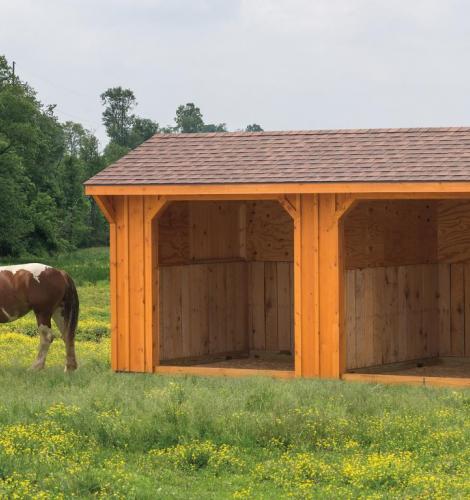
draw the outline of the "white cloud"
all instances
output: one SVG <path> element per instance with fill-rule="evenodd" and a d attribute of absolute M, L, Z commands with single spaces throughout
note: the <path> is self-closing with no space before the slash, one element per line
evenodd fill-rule
<path fill-rule="evenodd" d="M 111 85 L 125 85 L 135 90 L 139 104 L 138 112 L 165 124 L 171 122 L 178 104 L 192 100 L 199 105 L 208 121 L 225 121 L 233 130 L 255 121 L 270 129 L 470 124 L 470 69 L 467 63 L 470 46 L 470 4 L 464 0 L 121 0 L 0 0 L 0 50 L 17 62 L 19 72 L 37 88 L 43 101 L 57 103 L 59 116 L 83 121 L 87 127 L 98 128 L 101 139 L 105 137 L 100 122 L 99 94 Z"/>

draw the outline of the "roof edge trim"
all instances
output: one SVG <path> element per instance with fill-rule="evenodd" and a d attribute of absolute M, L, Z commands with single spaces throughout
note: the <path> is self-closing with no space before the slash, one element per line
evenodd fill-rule
<path fill-rule="evenodd" d="M 350 193 L 366 193 L 370 194 L 379 193 L 402 194 L 419 193 L 440 194 L 451 193 L 459 194 L 470 199 L 470 181 L 445 181 L 433 182 L 426 181 L 408 182 L 400 182 L 339 182 L 317 183 L 278 183 L 260 184 L 256 183 L 236 184 L 195 184 L 165 185 L 161 184 L 155 185 L 148 184 L 138 185 L 103 185 L 91 184 L 85 186 L 85 194 L 90 195 L 218 195 L 253 195 L 255 198 L 257 194 L 310 194 L 333 193 L 339 194 Z"/>

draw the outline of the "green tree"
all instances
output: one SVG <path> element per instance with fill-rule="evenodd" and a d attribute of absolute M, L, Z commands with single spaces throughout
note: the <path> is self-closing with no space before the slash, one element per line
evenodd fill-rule
<path fill-rule="evenodd" d="M 65 154 L 60 166 L 60 177 L 62 198 L 61 203 L 63 214 L 61 221 L 61 236 L 70 247 L 78 247 L 94 245 L 102 245 L 108 243 L 108 232 L 107 223 L 95 203 L 83 196 L 83 189 L 82 185 L 84 181 L 98 172 L 106 165 L 104 156 L 99 153 L 99 144 L 97 138 L 80 124 L 68 121 L 64 124 Z"/>
<path fill-rule="evenodd" d="M 98 139 L 81 125 L 73 122 L 59 123 L 54 113 L 54 106 L 43 106 L 32 88 L 13 75 L 5 57 L 0 57 L 0 211 L 2 215 L 0 222 L 0 255 L 18 255 L 25 253 L 39 254 L 93 244 L 104 244 L 107 240 L 107 226 L 98 210 L 83 194 L 82 182 L 105 166 L 105 160 L 99 149 Z"/>
<path fill-rule="evenodd" d="M 58 249 L 57 231 L 59 210 L 57 204 L 60 193 L 57 180 L 58 166 L 63 153 L 64 143 L 63 131 L 55 116 L 53 106 L 44 107 L 37 99 L 34 91 L 17 77 L 13 78 L 6 58 L 2 56 L 0 60 L 0 129 L 0 175 L 2 216 L 14 230 L 0 229 L 0 253 L 5 254 L 17 254 L 37 248 L 43 252 Z M 45 198 L 51 201 L 40 215 L 37 209 Z M 48 217 L 50 223 L 47 228 L 43 227 L 40 217 Z"/>
<path fill-rule="evenodd" d="M 64 139 L 64 149 L 65 153 L 71 156 L 79 157 L 81 154 L 82 144 L 87 134 L 86 130 L 84 128 L 81 124 L 70 121 L 68 121 L 63 125 Z"/>
<path fill-rule="evenodd" d="M 245 130 L 247 132 L 262 132 L 263 130 L 263 128 L 259 125 L 255 123 L 248 125 Z"/>
<path fill-rule="evenodd" d="M 129 144 L 130 148 L 134 148 L 151 137 L 156 133 L 159 132 L 159 124 L 150 119 L 145 118 L 135 117 L 134 120 L 131 131 Z"/>
<path fill-rule="evenodd" d="M 63 214 L 61 218 L 60 237 L 67 242 L 69 247 L 74 248 L 87 245 L 91 229 L 89 225 L 90 215 L 90 203 L 83 195 L 83 189 L 82 184 L 86 177 L 84 165 L 79 156 L 66 155 L 61 163 L 60 179 L 61 181 L 61 189 L 63 196 L 63 205 L 62 203 Z"/>
<path fill-rule="evenodd" d="M 179 106 L 176 111 L 175 121 L 176 123 L 176 131 L 184 133 L 191 133 L 202 132 L 204 125 L 203 116 L 199 108 L 194 105 L 194 103 L 187 103 L 187 104 Z"/>
<path fill-rule="evenodd" d="M 25 251 L 24 239 L 33 228 L 28 207 L 26 192 L 24 184 L 24 171 L 22 167 L 21 160 L 14 152 L 8 151 L 0 155 L 0 255 L 18 255 Z M 0 91 L 0 104 L 2 95 Z"/>
<path fill-rule="evenodd" d="M 110 88 L 101 94 L 101 101 L 105 108 L 102 116 L 102 120 L 107 132 L 107 134 L 111 141 L 121 146 L 129 147 L 129 140 L 134 122 L 135 118 L 132 112 L 137 103 L 133 92 L 129 89 L 125 89 L 118 87 Z"/>
<path fill-rule="evenodd" d="M 39 191 L 34 198 L 30 206 L 33 225 L 32 229 L 26 239 L 26 249 L 29 254 L 38 255 L 48 252 L 55 252 L 66 248 L 65 242 L 61 240 L 59 236 L 60 230 L 60 212 L 58 209 L 56 200 L 47 193 Z"/>
<path fill-rule="evenodd" d="M 203 118 L 200 108 L 193 103 L 187 103 L 187 104 L 179 106 L 176 111 L 175 122 L 177 126 L 173 129 L 164 131 L 169 131 L 185 133 L 210 132 L 227 132 L 226 123 L 214 124 L 205 124 Z"/>
<path fill-rule="evenodd" d="M 127 151 L 136 147 L 159 131 L 159 124 L 150 119 L 139 117 L 132 113 L 133 110 L 137 104 L 135 96 L 132 90 L 119 87 L 107 89 L 101 96 L 101 100 L 105 108 L 102 115 L 102 119 L 111 143 L 122 148 L 120 151 Z M 113 147 L 111 156 L 115 158 L 118 149 Z"/>
<path fill-rule="evenodd" d="M 218 124 L 204 124 L 203 128 L 202 129 L 203 132 L 227 132 L 226 124 L 225 123 L 222 123 Z"/>
<path fill-rule="evenodd" d="M 105 165 L 110 165 L 118 160 L 130 151 L 130 148 L 123 146 L 111 141 L 107 145 L 104 150 L 104 155 Z"/>
<path fill-rule="evenodd" d="M 106 165 L 106 160 L 104 155 L 100 154 L 98 138 L 87 131 L 81 142 L 80 157 L 83 163 L 84 171 L 84 180 L 88 179 L 103 169 Z M 108 224 L 97 205 L 89 198 L 89 220 L 88 224 L 90 228 L 88 236 L 87 246 L 101 246 L 109 243 L 109 235 Z"/>
<path fill-rule="evenodd" d="M 161 133 L 167 134 L 174 133 L 178 132 L 177 127 L 173 127 L 169 125 L 168 126 L 162 127 L 159 130 L 160 134 Z"/>

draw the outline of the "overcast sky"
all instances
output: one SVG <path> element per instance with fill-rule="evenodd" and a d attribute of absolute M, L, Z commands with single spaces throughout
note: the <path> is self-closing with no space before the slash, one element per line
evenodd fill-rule
<path fill-rule="evenodd" d="M 78 121 L 97 133 L 103 144 L 107 141 L 101 122 L 99 94 L 109 87 L 119 85 L 133 89 L 139 103 L 136 113 L 165 125 L 172 124 L 176 108 L 180 103 L 194 102 L 201 108 L 206 122 L 226 122 L 230 130 L 240 129 L 253 122 L 261 124 L 265 130 L 470 125 L 470 1 L 464 0 L 0 0 L 0 52 L 16 62 L 18 74 L 36 88 L 43 103 L 56 103 L 59 119 Z"/>

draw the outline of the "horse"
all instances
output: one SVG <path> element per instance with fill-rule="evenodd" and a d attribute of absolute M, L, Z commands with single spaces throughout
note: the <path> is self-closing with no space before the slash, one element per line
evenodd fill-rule
<path fill-rule="evenodd" d="M 71 277 L 64 271 L 39 263 L 0 266 L 0 323 L 9 323 L 23 316 L 32 310 L 36 318 L 40 339 L 40 343 L 37 358 L 30 369 L 39 370 L 44 368 L 48 351 L 54 337 L 51 321 L 53 319 L 60 332 L 65 345 L 66 357 L 65 372 L 74 371 L 77 367 L 75 351 L 75 334 L 78 322 L 79 306 L 79 299 L 75 285 Z"/>

